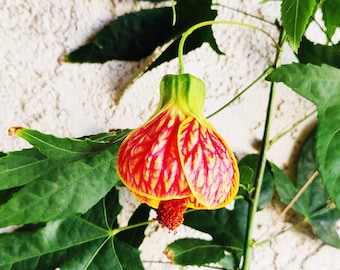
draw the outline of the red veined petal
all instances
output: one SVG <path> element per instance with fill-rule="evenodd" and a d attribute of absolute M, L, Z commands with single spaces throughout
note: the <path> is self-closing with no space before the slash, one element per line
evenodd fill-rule
<path fill-rule="evenodd" d="M 178 128 L 185 115 L 179 115 L 176 110 L 166 110 L 161 112 L 145 125 L 137 129 L 126 138 L 119 149 L 117 161 L 118 168 L 118 172 L 123 182 L 130 190 L 139 195 L 158 200 L 164 199 L 166 200 L 170 199 L 188 197 L 191 192 L 181 168 L 177 144 L 177 140 Z"/>
<path fill-rule="evenodd" d="M 207 208 L 212 209 L 224 206 L 231 201 L 236 194 L 238 187 L 238 171 L 235 158 L 227 145 L 221 137 L 212 129 L 208 126 L 202 126 L 197 119 L 192 118 L 188 118 L 180 125 L 178 141 L 180 156 L 183 170 L 185 174 L 192 193 L 199 203 L 192 202 L 201 208 L 200 203 Z"/>

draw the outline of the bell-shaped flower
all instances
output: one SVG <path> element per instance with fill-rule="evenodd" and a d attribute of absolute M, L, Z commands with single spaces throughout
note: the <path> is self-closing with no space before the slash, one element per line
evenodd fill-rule
<path fill-rule="evenodd" d="M 205 85 L 203 81 L 189 74 L 180 75 L 165 75 L 161 81 L 159 106 L 153 116 L 143 125 L 131 132 L 123 142 L 119 150 L 117 160 L 118 174 L 125 185 L 140 202 L 146 203 L 157 210 L 157 219 L 161 225 L 166 227 L 170 230 L 175 230 L 183 221 L 183 215 L 187 208 L 202 209 L 215 209 L 224 207 L 231 202 L 238 192 L 239 182 L 239 173 L 236 159 L 225 141 L 208 122 L 202 112 L 205 96 Z"/>

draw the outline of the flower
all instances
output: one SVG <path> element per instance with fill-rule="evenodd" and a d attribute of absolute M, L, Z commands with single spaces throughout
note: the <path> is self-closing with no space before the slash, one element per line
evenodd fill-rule
<path fill-rule="evenodd" d="M 160 102 L 153 116 L 143 125 L 131 132 L 123 142 L 118 152 L 117 161 L 118 173 L 123 183 L 133 194 L 137 200 L 157 209 L 157 219 L 162 226 L 174 231 L 183 221 L 183 215 L 187 208 L 202 209 L 215 209 L 225 207 L 237 195 L 239 184 L 239 173 L 235 157 L 224 140 L 207 121 L 202 112 L 205 96 L 205 85 L 203 81 L 189 74 L 165 75 L 160 83 Z"/>

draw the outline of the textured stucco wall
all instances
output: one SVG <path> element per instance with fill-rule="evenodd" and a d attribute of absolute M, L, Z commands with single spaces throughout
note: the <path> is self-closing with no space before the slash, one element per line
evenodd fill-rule
<path fill-rule="evenodd" d="M 166 64 L 146 74 L 127 89 L 122 91 L 144 67 L 147 61 L 135 62 L 112 61 L 104 64 L 68 64 L 58 61 L 63 55 L 82 44 L 106 23 L 122 14 L 148 6 L 148 2 L 96 0 L 62 0 L 58 1 L 26 0 L 14 1 L 0 0 L 0 60 L 0 151 L 9 151 L 28 146 L 18 138 L 8 138 L 7 129 L 12 126 L 24 126 L 60 136 L 79 136 L 107 131 L 111 128 L 133 128 L 144 122 L 153 111 L 158 101 L 158 87 L 161 77 L 166 73 L 177 73 L 177 60 Z M 274 58 L 274 50 L 269 40 L 262 34 L 234 26 L 214 26 L 218 44 L 227 55 L 219 57 L 206 45 L 185 57 L 185 70 L 205 80 L 207 87 L 205 110 L 207 115 L 224 104 L 260 74 L 266 66 L 267 61 Z M 340 251 L 324 245 L 312 235 L 308 227 L 300 227 L 285 233 L 255 250 L 252 269 L 306 269 L 340 269 L 338 261 Z M 226 139 L 238 158 L 256 151 L 256 141 L 261 139 L 268 94 L 268 83 L 262 81 L 228 108 L 210 120 Z M 276 98 L 276 109 L 272 132 L 273 136 L 284 130 L 313 109 L 313 105 L 282 86 Z M 142 258 L 146 261 L 168 261 L 161 252 L 167 244 L 183 236 L 195 237 L 200 234 L 182 226 L 174 236 L 154 224 L 147 229 L 147 237 L 142 245 Z M 293 163 L 298 144 L 315 120 L 311 118 L 276 143 L 270 150 L 269 159 L 289 171 Z M 256 1 L 235 1 L 229 0 L 222 3 L 258 16 L 262 16 L 272 21 L 279 16 L 279 1 L 261 5 Z M 258 213 L 256 235 L 260 235 L 284 207 L 275 201 L 269 208 Z M 263 27 L 276 36 L 275 27 L 228 9 L 220 8 L 219 19 L 243 21 Z M 124 224 L 137 203 L 124 188 L 122 202 L 126 207 L 119 220 Z M 272 229 L 271 233 L 276 233 L 290 226 L 294 216 L 287 216 Z M 145 269 L 180 269 L 169 264 L 145 262 Z M 287 51 L 282 59 L 288 63 L 295 58 Z"/>

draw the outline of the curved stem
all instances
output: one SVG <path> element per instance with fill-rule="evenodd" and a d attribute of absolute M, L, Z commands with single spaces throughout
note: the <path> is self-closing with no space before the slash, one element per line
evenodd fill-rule
<path fill-rule="evenodd" d="M 207 26 L 217 24 L 221 24 L 236 25 L 256 30 L 261 32 L 268 36 L 272 41 L 277 49 L 280 50 L 280 46 L 278 45 L 276 41 L 269 33 L 262 29 L 253 25 L 232 21 L 203 21 L 205 22 L 198 23 L 191 27 L 185 32 L 183 34 L 180 40 L 178 50 L 179 70 L 179 74 L 183 74 L 184 72 L 183 56 L 184 46 L 185 41 L 190 34 L 194 31 L 205 26 Z"/>
<path fill-rule="evenodd" d="M 228 102 L 220 108 L 208 116 L 207 117 L 207 118 L 211 118 L 212 117 L 220 112 L 228 106 L 242 95 L 248 90 L 261 79 L 265 76 L 269 74 L 273 69 L 272 67 L 267 67 L 262 74 L 253 81 L 245 88 L 239 93 L 235 96 Z"/>
<path fill-rule="evenodd" d="M 313 111 L 309 113 L 299 120 L 293 124 L 286 130 L 274 136 L 270 141 L 270 146 L 272 145 L 281 138 L 290 132 L 294 129 L 300 124 L 316 113 L 317 111 L 315 108 Z"/>
<path fill-rule="evenodd" d="M 259 242 L 257 240 L 254 244 L 255 247 L 261 246 L 265 244 L 279 236 L 293 229 L 298 227 L 300 225 L 306 221 L 304 217 L 303 219 L 296 223 L 292 225 L 273 235 L 272 235 L 268 238 L 264 240 Z"/>
<path fill-rule="evenodd" d="M 244 250 L 244 261 L 242 269 L 245 270 L 249 270 L 252 257 L 252 253 L 254 245 L 253 238 L 252 239 L 253 231 L 253 226 L 255 215 L 259 201 L 260 195 L 266 163 L 267 152 L 270 146 L 269 141 L 270 128 L 274 109 L 274 99 L 276 91 L 276 84 L 272 82 L 271 85 L 269 98 L 268 102 L 267 113 L 264 130 L 261 149 L 258 164 L 254 181 L 255 192 L 252 194 L 251 199 L 249 206 L 248 213 L 247 226 L 245 243 Z M 274 68 L 280 67 L 280 62 L 282 50 L 277 51 Z M 286 39 L 285 32 L 281 29 L 279 41 L 280 47 L 281 48 Z"/>
<path fill-rule="evenodd" d="M 173 27 L 176 23 L 177 15 L 176 14 L 175 1 L 173 0 L 171 0 L 172 5 L 173 19 L 172 25 Z"/>
<path fill-rule="evenodd" d="M 333 47 L 338 56 L 340 55 L 340 51 L 334 42 L 333 42 L 331 37 L 329 37 L 326 31 L 315 18 L 314 16 L 310 17 L 312 18 L 314 22 L 318 27 L 325 35 L 328 43 L 330 43 Z"/>

